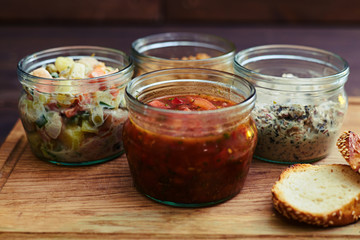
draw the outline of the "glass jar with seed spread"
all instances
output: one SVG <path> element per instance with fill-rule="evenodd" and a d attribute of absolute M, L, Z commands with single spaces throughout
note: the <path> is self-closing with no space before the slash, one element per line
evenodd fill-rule
<path fill-rule="evenodd" d="M 234 66 L 236 74 L 245 78 L 255 85 L 258 96 L 255 108 L 252 114 L 257 126 L 259 139 L 255 153 L 256 158 L 271 162 L 291 164 L 296 163 L 314 162 L 327 156 L 336 139 L 344 118 L 347 108 L 347 97 L 344 89 L 344 85 L 348 79 L 349 67 L 346 61 L 336 54 L 319 49 L 309 47 L 292 45 L 268 45 L 251 48 L 236 53 Z"/>
<path fill-rule="evenodd" d="M 127 111 L 125 107 L 124 92 L 126 84 L 130 81 L 133 73 L 133 64 L 129 56 L 118 50 L 92 46 L 71 46 L 45 50 L 30 55 L 19 61 L 17 72 L 23 90 L 19 100 L 20 117 L 22 122 L 32 151 L 40 159 L 60 165 L 86 165 L 105 162 L 118 156 L 124 152 L 122 141 L 122 131 L 124 122 L 127 118 Z"/>
<path fill-rule="evenodd" d="M 134 79 L 127 85 L 125 97 L 129 111 L 129 117 L 124 126 L 123 138 L 125 150 L 134 182 L 137 189 L 148 197 L 163 204 L 184 207 L 197 207 L 213 205 L 228 200 L 240 192 L 248 172 L 257 140 L 256 128 L 250 114 L 255 102 L 255 88 L 246 81 L 235 75 L 214 70 L 202 69 L 168 69 L 145 74 Z M 192 77 L 188 78 L 190 72 Z"/>
<path fill-rule="evenodd" d="M 214 35 L 195 33 L 173 32 L 166 33 L 163 33 L 151 35 L 138 39 L 132 43 L 131 54 L 133 57 L 135 65 L 135 74 L 136 76 L 156 70 L 175 68 L 184 68 L 188 67 L 195 68 L 201 68 L 214 69 L 233 73 L 233 60 L 235 52 L 235 45 L 231 42 L 223 38 Z"/>

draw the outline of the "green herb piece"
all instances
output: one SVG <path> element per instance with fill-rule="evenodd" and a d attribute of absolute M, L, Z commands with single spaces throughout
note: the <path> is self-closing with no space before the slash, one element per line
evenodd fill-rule
<path fill-rule="evenodd" d="M 38 127 L 41 128 L 48 122 L 45 116 L 43 115 L 41 115 L 35 122 Z"/>
<path fill-rule="evenodd" d="M 98 103 L 103 107 L 107 109 L 114 109 L 114 107 L 108 104 L 101 101 Z"/>
<path fill-rule="evenodd" d="M 85 112 L 80 112 L 80 114 L 79 114 L 83 121 L 84 120 L 89 120 L 90 116 L 90 113 L 87 111 L 83 111 Z"/>
<path fill-rule="evenodd" d="M 59 78 L 59 74 L 57 72 L 53 72 L 52 74 L 51 72 L 51 76 L 54 78 Z"/>
<path fill-rule="evenodd" d="M 223 136 L 225 139 L 229 139 L 230 138 L 230 134 L 228 133 L 224 133 Z"/>

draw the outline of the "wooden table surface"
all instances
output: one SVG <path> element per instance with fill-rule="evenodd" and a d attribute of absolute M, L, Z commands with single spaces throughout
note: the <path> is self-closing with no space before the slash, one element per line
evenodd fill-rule
<path fill-rule="evenodd" d="M 360 96 L 360 55 L 360 27 L 354 26 L 350 27 L 342 26 L 300 26 L 295 27 L 287 26 L 267 26 L 227 25 L 214 25 L 184 24 L 182 25 L 155 25 L 105 26 L 74 26 L 70 27 L 56 26 L 8 26 L 0 25 L 0 140 L 1 144 L 18 119 L 17 102 L 20 89 L 16 74 L 16 66 L 19 60 L 29 54 L 49 48 L 70 45 L 95 45 L 119 49 L 128 53 L 132 42 L 138 38 L 157 33 L 175 31 L 200 32 L 214 34 L 226 38 L 235 43 L 238 51 L 250 47 L 267 44 L 297 44 L 321 48 L 338 54 L 347 60 L 350 66 L 350 77 L 345 89 L 350 96 Z"/>
<path fill-rule="evenodd" d="M 7 239 L 164 239 L 305 239 L 360 239 L 360 222 L 341 227 L 327 228 L 319 228 L 296 223 L 288 220 L 276 213 L 272 206 L 270 189 L 286 166 L 254 160 L 251 164 L 250 171 L 242 192 L 227 202 L 210 207 L 190 209 L 170 207 L 151 201 L 136 191 L 133 186 L 125 155 L 106 163 L 84 167 L 69 167 L 59 166 L 38 160 L 30 151 L 21 123 L 17 123 L 0 149 L 0 238 Z M 342 130 L 351 130 L 360 133 L 360 98 L 350 98 L 349 108 Z M 329 156 L 314 164 L 346 163 L 334 145 Z"/>

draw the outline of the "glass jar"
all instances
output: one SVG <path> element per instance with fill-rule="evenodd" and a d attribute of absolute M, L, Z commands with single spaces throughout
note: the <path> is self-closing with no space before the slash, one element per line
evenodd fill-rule
<path fill-rule="evenodd" d="M 19 105 L 20 116 L 32 151 L 40 159 L 53 163 L 63 165 L 86 165 L 104 162 L 119 156 L 124 152 L 122 142 L 122 134 L 123 124 L 127 116 L 124 99 L 124 88 L 133 75 L 133 64 L 129 56 L 120 51 L 108 48 L 89 46 L 71 46 L 45 50 L 29 55 L 18 62 L 17 73 L 23 90 L 19 100 Z M 35 76 L 33 71 L 42 67 L 49 68 L 54 67 L 58 57 L 68 57 L 76 61 L 85 58 L 100 61 L 105 64 L 106 68 L 112 67 L 116 71 L 109 74 L 97 77 L 80 79 L 46 78 Z M 76 74 L 75 67 L 71 71 Z M 70 71 L 68 67 L 64 71 Z"/>
<path fill-rule="evenodd" d="M 174 206 L 187 207 L 198 207 L 211 205 L 222 202 L 238 194 L 243 185 L 249 169 L 257 139 L 256 128 L 250 114 L 255 102 L 255 90 L 253 86 L 238 76 L 220 71 L 204 69 L 168 69 L 145 74 L 133 79 L 128 85 L 125 92 L 125 97 L 129 111 L 129 117 L 124 126 L 123 138 L 125 150 L 134 182 L 137 189 L 148 197 L 158 202 Z M 146 104 L 151 101 L 163 97 L 186 95 L 197 95 L 200 94 L 231 100 L 235 105 L 214 110 L 196 111 L 183 111 L 157 108 Z"/>
<path fill-rule="evenodd" d="M 347 80 L 349 72 L 349 67 L 346 61 L 339 56 L 330 52 L 310 47 L 291 45 L 268 45 L 251 48 L 236 53 L 234 66 L 236 74 L 243 77 L 255 85 L 258 97 L 255 108 L 252 114 L 258 130 L 258 143 L 254 156 L 259 159 L 270 162 L 290 164 L 297 163 L 309 163 L 325 158 L 334 144 L 342 124 L 348 106 L 344 85 Z"/>
<path fill-rule="evenodd" d="M 157 70 L 173 68 L 185 68 L 189 67 L 196 68 L 201 68 L 214 69 L 233 73 L 233 60 L 235 52 L 235 45 L 231 42 L 223 38 L 217 36 L 205 34 L 195 33 L 170 32 L 147 36 L 143 38 L 138 39 L 132 43 L 131 53 L 133 57 L 135 65 L 135 75 L 138 76 L 145 73 Z"/>

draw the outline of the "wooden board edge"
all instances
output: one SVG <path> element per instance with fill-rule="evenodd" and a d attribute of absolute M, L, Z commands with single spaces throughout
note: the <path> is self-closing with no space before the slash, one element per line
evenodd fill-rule
<path fill-rule="evenodd" d="M 1 145 L 0 150 L 1 155 L 0 156 L 0 192 L 7 181 L 12 172 L 21 156 L 24 151 L 27 144 L 25 133 L 23 129 L 21 121 L 18 120 L 3 144 Z"/>
<path fill-rule="evenodd" d="M 25 232 L 27 233 L 15 232 L 0 232 L 0 239 L 11 239 L 15 240 L 20 239 L 34 239 L 32 238 L 41 239 L 74 239 L 78 240 L 85 239 L 95 239 L 93 240 L 102 239 L 133 239 L 179 239 L 183 240 L 204 239 L 210 240 L 217 239 L 253 239 L 276 240 L 282 239 L 303 240 L 308 239 L 314 237 L 312 233 L 307 234 L 295 235 L 297 234 L 289 235 L 274 234 L 268 235 L 269 234 L 264 235 L 258 234 L 254 235 L 238 234 L 168 234 L 157 234 L 151 233 L 147 234 L 133 233 L 85 233 L 67 232 L 51 233 L 53 232 L 45 233 L 47 232 L 39 233 L 35 232 L 33 233 Z M 335 240 L 352 239 L 359 239 L 359 236 L 351 235 L 336 235 L 320 234 L 316 236 L 316 239 L 322 240 L 329 239 Z"/>
<path fill-rule="evenodd" d="M 352 97 L 354 96 L 348 98 L 349 105 L 360 105 L 360 97 Z"/>

